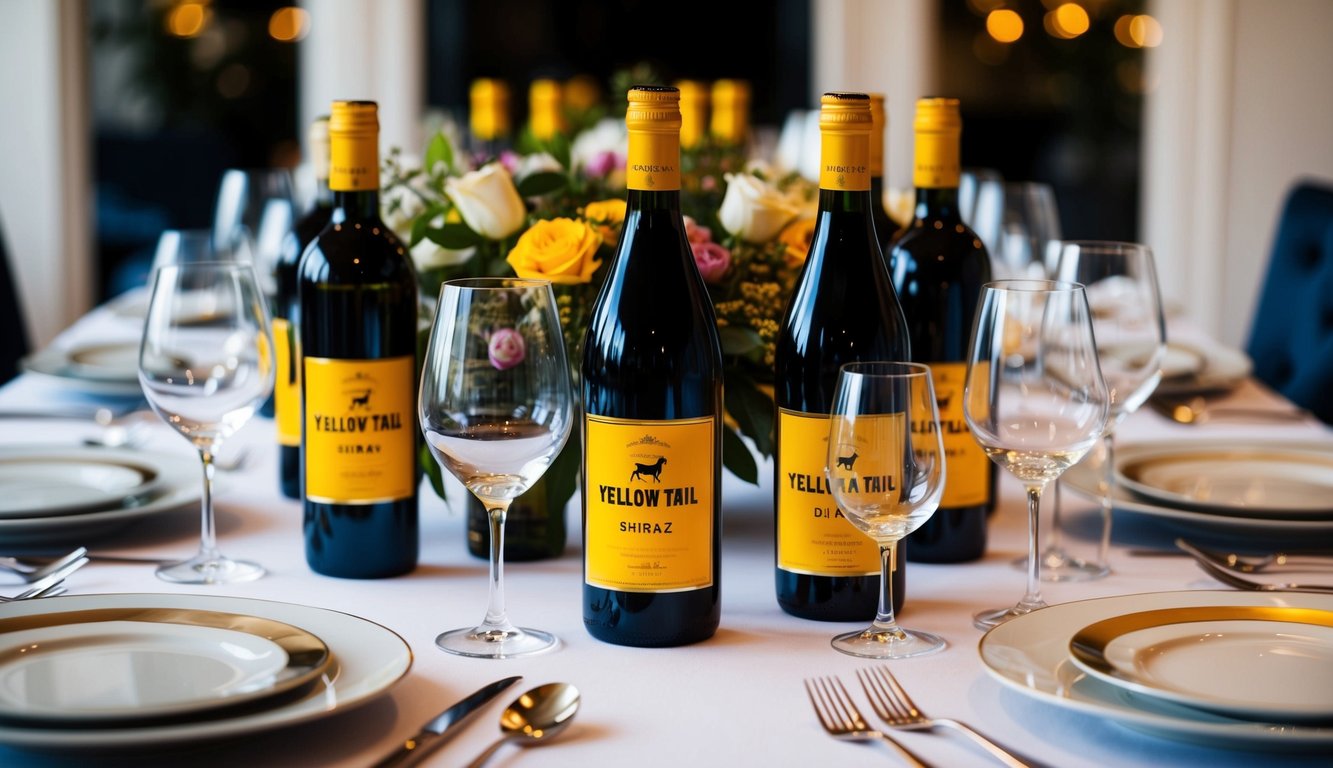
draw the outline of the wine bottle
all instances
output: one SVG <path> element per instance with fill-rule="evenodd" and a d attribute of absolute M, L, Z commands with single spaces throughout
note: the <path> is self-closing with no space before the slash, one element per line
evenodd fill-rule
<path fill-rule="evenodd" d="M 885 148 L 884 138 L 887 127 L 887 117 L 885 109 L 885 95 L 872 92 L 870 96 L 872 123 L 870 139 L 871 207 L 872 218 L 878 242 L 885 257 L 890 251 L 890 245 L 901 228 L 893 221 L 886 211 L 884 186 Z"/>
<path fill-rule="evenodd" d="M 627 212 L 616 257 L 591 312 L 581 365 L 585 439 L 583 484 L 584 558 L 583 620 L 590 634 L 603 641 L 634 646 L 675 646 L 703 640 L 713 635 L 720 619 L 720 489 L 723 379 L 721 353 L 712 306 L 687 241 L 680 206 L 679 92 L 674 87 L 638 86 L 628 92 Z"/>
<path fill-rule="evenodd" d="M 682 119 L 680 142 L 682 151 L 687 153 L 701 147 L 708 136 L 708 110 L 709 92 L 705 83 L 689 80 L 681 80 L 673 83 L 680 93 L 680 108 Z"/>
<path fill-rule="evenodd" d="M 711 93 L 710 140 L 716 149 L 717 173 L 742 171 L 749 158 L 750 144 L 750 88 L 747 81 L 724 79 L 713 82 Z"/>
<path fill-rule="evenodd" d="M 305 549 L 308 565 L 319 574 L 354 578 L 380 578 L 405 573 L 415 568 L 419 552 L 416 393 L 417 282 L 405 246 L 380 219 L 377 108 L 375 102 L 335 101 L 329 123 L 331 165 L 329 183 L 335 199 L 331 221 L 306 250 L 300 263 L 298 285 L 302 372 L 302 460 Z"/>
<path fill-rule="evenodd" d="M 821 100 L 821 166 L 818 216 L 807 259 L 787 308 L 776 344 L 775 403 L 778 409 L 774 471 L 776 534 L 776 592 L 779 605 L 788 613 L 804 618 L 833 621 L 867 620 L 875 617 L 880 589 L 878 544 L 855 528 L 837 509 L 824 480 L 829 413 L 841 364 L 866 360 L 908 360 L 909 348 L 905 319 L 889 278 L 873 224 L 869 157 L 872 120 L 868 96 L 854 93 L 826 93 Z M 899 549 L 896 558 L 894 593 L 896 607 L 905 593 L 905 563 Z"/>
<path fill-rule="evenodd" d="M 508 87 L 504 81 L 496 79 L 480 78 L 472 82 L 469 93 L 469 117 L 470 149 L 475 156 L 484 159 L 496 157 L 509 146 L 511 141 L 510 96 Z"/>
<path fill-rule="evenodd" d="M 931 365 L 946 453 L 946 486 L 938 512 L 908 538 L 908 559 L 937 564 L 979 559 L 986 550 L 988 511 L 994 506 L 995 467 L 971 435 L 964 417 L 963 397 L 969 341 L 982 285 L 991 279 L 990 260 L 980 238 L 961 221 L 958 205 L 961 122 L 958 99 L 930 98 L 918 100 L 914 126 L 916 140 L 913 177 L 916 190 L 914 219 L 890 250 L 890 267 L 908 322 L 914 361 Z"/>
<path fill-rule="evenodd" d="M 529 131 L 533 139 L 542 144 L 549 143 L 565 130 L 562 88 L 559 82 L 549 79 L 537 79 L 532 82 L 529 89 Z"/>
<path fill-rule="evenodd" d="M 320 116 L 312 123 L 306 136 L 316 184 L 316 196 L 313 203 L 284 238 L 275 271 L 277 289 L 273 322 L 276 361 L 275 418 L 279 448 L 279 484 L 281 492 L 289 498 L 301 498 L 300 455 L 301 421 L 299 346 L 296 342 L 299 323 L 298 270 L 300 259 L 306 248 L 330 221 L 333 210 L 333 195 L 328 186 L 329 168 L 328 116 Z"/>

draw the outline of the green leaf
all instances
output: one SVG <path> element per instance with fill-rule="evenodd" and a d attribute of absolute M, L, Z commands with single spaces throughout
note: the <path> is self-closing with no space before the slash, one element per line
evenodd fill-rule
<path fill-rule="evenodd" d="M 517 185 L 517 189 L 521 197 L 534 197 L 565 190 L 568 186 L 568 178 L 563 172 L 546 171 L 531 174 L 523 178 Z"/>
<path fill-rule="evenodd" d="M 420 448 L 419 463 L 425 475 L 429 478 L 432 489 L 445 503 L 447 508 L 449 504 L 444 487 L 443 474 L 439 465 L 430 452 L 428 446 L 423 443 Z"/>
<path fill-rule="evenodd" d="M 737 434 L 729 428 L 723 428 L 723 465 L 737 478 L 755 485 L 759 485 L 758 469 L 753 456 L 749 449 Z"/>
<path fill-rule="evenodd" d="M 764 344 L 757 332 L 749 328 L 729 325 L 718 329 L 719 337 L 724 355 L 746 356 L 763 349 Z"/>
<path fill-rule="evenodd" d="M 724 391 L 725 410 L 736 422 L 742 434 L 750 438 L 754 443 L 757 450 L 764 456 L 771 456 L 773 449 L 773 437 L 774 403 L 768 395 L 759 389 L 748 375 L 734 371 L 726 380 Z"/>
<path fill-rule="evenodd" d="M 432 205 L 412 220 L 412 224 L 409 242 L 409 248 L 417 245 L 420 241 L 426 237 L 427 230 L 429 229 L 433 220 L 444 211 L 443 207 L 438 205 Z"/>
<path fill-rule="evenodd" d="M 429 173 L 433 173 L 437 163 L 443 163 L 447 172 L 453 167 L 455 155 L 452 144 L 443 132 L 438 132 L 432 139 L 428 145 L 424 160 L 424 169 Z"/>
<path fill-rule="evenodd" d="M 483 238 L 464 224 L 454 223 L 448 223 L 439 228 L 426 228 L 425 237 L 443 248 L 451 250 L 462 250 L 480 244 Z"/>

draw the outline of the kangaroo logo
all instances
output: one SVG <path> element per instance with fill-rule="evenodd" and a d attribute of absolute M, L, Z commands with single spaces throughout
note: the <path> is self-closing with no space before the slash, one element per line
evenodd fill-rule
<path fill-rule="evenodd" d="M 369 402 L 373 390 L 366 388 L 360 396 L 352 397 L 350 403 L 348 410 L 351 411 L 359 408 L 363 410 L 369 410 Z"/>
<path fill-rule="evenodd" d="M 630 480 L 639 479 L 646 482 L 645 477 L 652 477 L 654 481 L 660 483 L 660 477 L 663 466 L 667 461 L 665 457 L 659 457 L 655 463 L 649 464 L 635 463 L 635 469 L 630 476 Z"/>
<path fill-rule="evenodd" d="M 856 461 L 859 457 L 859 453 L 854 451 L 850 456 L 840 456 L 836 458 L 836 464 L 838 468 L 843 468 L 849 471 L 854 471 L 853 468 Z"/>
<path fill-rule="evenodd" d="M 938 409 L 943 412 L 947 410 L 954 395 L 953 391 L 941 396 L 937 395 L 936 400 Z"/>

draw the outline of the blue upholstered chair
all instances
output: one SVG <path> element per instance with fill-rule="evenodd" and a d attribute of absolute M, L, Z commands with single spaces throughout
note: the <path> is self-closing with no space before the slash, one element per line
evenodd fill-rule
<path fill-rule="evenodd" d="M 29 342 L 22 310 L 19 301 L 19 292 L 16 275 L 10 261 L 2 226 L 0 229 L 0 384 L 7 382 L 18 374 L 20 360 L 29 353 Z"/>
<path fill-rule="evenodd" d="M 1292 189 L 1285 202 L 1246 350 L 1254 362 L 1254 375 L 1262 382 L 1318 416 L 1324 423 L 1333 423 L 1333 182 L 1302 181 Z"/>

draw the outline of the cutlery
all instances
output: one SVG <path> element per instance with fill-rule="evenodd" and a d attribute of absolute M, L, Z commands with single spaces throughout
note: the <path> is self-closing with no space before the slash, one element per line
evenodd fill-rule
<path fill-rule="evenodd" d="M 11 571 L 24 577 L 28 582 L 45 575 L 58 562 L 54 556 L 30 555 L 32 556 L 0 556 L 0 569 Z M 159 565 L 166 562 L 175 562 L 180 558 L 159 558 L 93 554 L 80 548 L 91 563 L 135 565 Z"/>
<path fill-rule="evenodd" d="M 580 692 L 572 685 L 565 683 L 550 683 L 530 690 L 519 697 L 502 713 L 500 727 L 504 735 L 468 764 L 467 768 L 480 768 L 503 744 L 514 741 L 525 747 L 544 745 L 566 728 L 578 710 L 580 703 Z"/>
<path fill-rule="evenodd" d="M 1184 540 L 1176 539 L 1176 545 L 1190 554 L 1205 572 L 1224 583 L 1240 589 L 1265 592 L 1281 592 L 1286 591 L 1324 593 L 1333 594 L 1333 585 L 1318 585 L 1291 583 L 1269 583 L 1257 582 L 1242 576 L 1234 571 L 1216 564 L 1203 553 Z"/>
<path fill-rule="evenodd" d="M 931 730 L 938 726 L 942 726 L 954 729 L 970 738 L 1003 764 L 1012 768 L 1030 768 L 1027 764 L 1019 760 L 1007 751 L 965 724 L 955 720 L 942 718 L 930 718 L 917 708 L 914 702 L 886 667 L 877 667 L 870 670 L 857 670 L 857 676 L 877 715 L 892 728 L 906 730 Z"/>
<path fill-rule="evenodd" d="M 13 572 L 21 576 L 25 582 L 30 583 L 36 582 L 53 573 L 60 571 L 73 562 L 87 555 L 87 551 L 85 547 L 80 547 L 75 550 L 61 557 L 39 565 L 33 566 L 20 565 L 14 558 L 0 557 L 0 567 Z"/>
<path fill-rule="evenodd" d="M 835 677 L 807 679 L 803 682 L 822 727 L 835 738 L 853 741 L 881 740 L 893 747 L 908 764 L 917 768 L 931 768 L 928 764 L 890 736 L 870 727 L 852 700 L 841 680 Z"/>
<path fill-rule="evenodd" d="M 1225 553 L 1205 548 L 1191 542 L 1186 542 L 1200 555 L 1206 557 L 1221 567 L 1247 574 L 1280 571 L 1326 571 L 1333 570 L 1333 552 L 1321 552 L 1314 550 L 1303 553 L 1275 553 L 1249 556 L 1232 553 Z M 1188 555 L 1195 556 L 1190 553 L 1181 552 Z"/>
<path fill-rule="evenodd" d="M 1188 425 L 1193 424 L 1201 424 L 1215 418 L 1229 418 L 1265 421 L 1304 421 L 1311 415 L 1305 410 L 1284 407 L 1270 408 L 1209 404 L 1206 398 L 1199 396 L 1173 398 L 1164 396 L 1157 396 L 1149 399 L 1150 405 L 1159 413 L 1175 422 Z"/>
<path fill-rule="evenodd" d="M 376 764 L 373 768 L 404 768 L 415 765 L 454 735 L 480 711 L 482 707 L 511 685 L 521 679 L 521 676 L 512 676 L 489 684 L 451 706 L 423 725 L 417 734 L 409 738 L 392 753 Z"/>
<path fill-rule="evenodd" d="M 81 556 L 59 569 L 32 583 L 27 589 L 12 597 L 0 598 L 0 601 L 8 602 L 39 597 L 50 596 L 57 587 L 63 591 L 62 583 L 66 577 L 76 571 L 89 561 L 86 557 Z"/>

